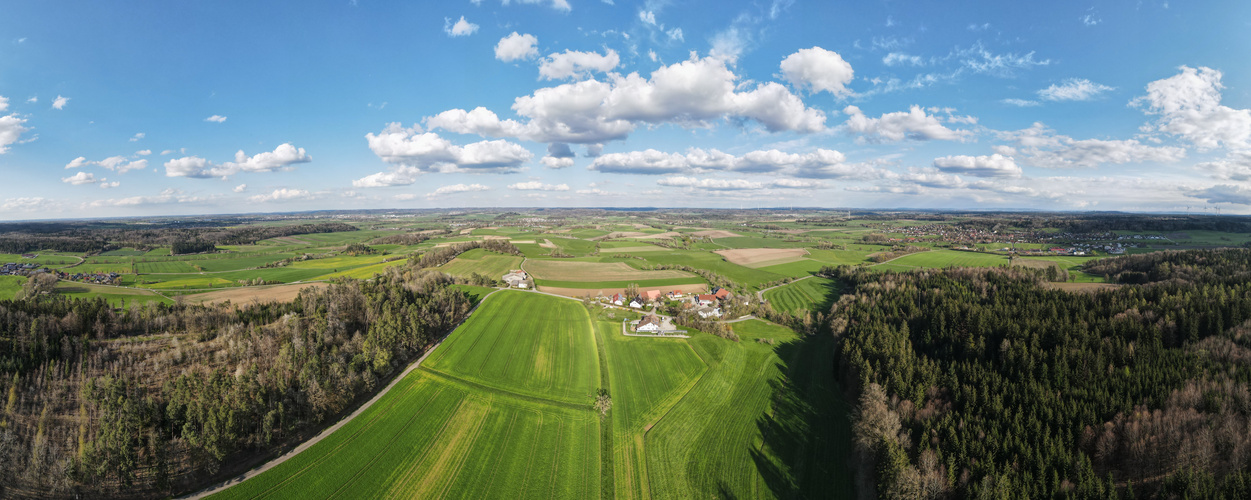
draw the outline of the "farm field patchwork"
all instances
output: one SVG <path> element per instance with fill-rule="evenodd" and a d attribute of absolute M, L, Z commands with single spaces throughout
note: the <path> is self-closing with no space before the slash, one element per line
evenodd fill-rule
<path fill-rule="evenodd" d="M 721 256 L 708 252 L 681 250 L 677 250 L 670 252 L 650 252 L 642 256 L 646 261 L 631 259 L 623 261 L 628 265 L 637 266 L 652 264 L 667 264 L 688 266 L 692 268 L 708 270 L 721 275 L 735 282 L 748 287 L 755 287 L 764 283 L 784 278 L 785 276 L 763 270 L 749 268 L 728 262 Z"/>

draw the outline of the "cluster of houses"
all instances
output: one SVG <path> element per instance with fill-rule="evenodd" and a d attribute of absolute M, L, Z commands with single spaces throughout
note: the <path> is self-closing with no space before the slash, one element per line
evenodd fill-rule
<path fill-rule="evenodd" d="M 6 263 L 0 266 L 0 275 L 20 275 L 24 276 L 36 272 L 40 269 L 40 265 L 33 263 Z"/>
<path fill-rule="evenodd" d="M 608 302 L 614 305 L 636 309 L 640 309 L 651 303 L 656 303 L 663 298 L 670 301 L 681 301 L 686 309 L 692 309 L 703 318 L 718 318 L 722 316 L 720 305 L 721 301 L 729 298 L 731 294 L 728 289 L 714 287 L 709 294 L 693 294 L 688 296 L 679 291 L 663 292 L 659 290 L 650 290 L 642 292 L 637 296 L 631 297 L 618 293 L 606 298 Z"/>
<path fill-rule="evenodd" d="M 87 283 L 111 285 L 119 284 L 120 274 L 115 272 L 109 273 L 66 273 L 58 271 L 55 273 L 59 279 L 63 280 Z"/>
<path fill-rule="evenodd" d="M 505 274 L 502 279 L 510 288 L 529 288 L 533 285 L 526 272 L 522 270 L 510 270 L 509 273 Z"/>

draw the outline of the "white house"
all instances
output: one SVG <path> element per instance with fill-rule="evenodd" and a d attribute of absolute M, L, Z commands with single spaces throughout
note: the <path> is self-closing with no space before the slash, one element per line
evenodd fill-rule
<path fill-rule="evenodd" d="M 644 304 L 640 303 L 637 299 L 630 301 L 629 306 L 631 308 L 642 308 Z"/>
<path fill-rule="evenodd" d="M 640 320 L 636 327 L 636 332 L 643 333 L 658 333 L 660 330 L 660 320 L 655 314 L 645 316 L 642 320 Z"/>

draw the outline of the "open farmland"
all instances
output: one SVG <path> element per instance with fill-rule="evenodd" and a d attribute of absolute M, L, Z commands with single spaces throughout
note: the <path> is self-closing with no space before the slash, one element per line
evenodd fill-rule
<path fill-rule="evenodd" d="M 556 281 L 579 282 L 597 282 L 663 280 L 679 278 L 691 278 L 696 276 L 685 271 L 671 270 L 652 271 L 636 269 L 624 263 L 617 262 L 609 263 L 556 260 L 529 260 L 524 263 L 525 270 L 537 279 Z"/>
<path fill-rule="evenodd" d="M 745 341 L 737 343 L 697 332 L 691 340 L 621 337 L 619 320 L 590 316 L 579 302 L 527 292 L 509 291 L 496 293 L 422 364 L 362 414 L 307 450 L 261 474 L 219 493 L 215 498 L 379 498 L 383 497 L 524 498 L 850 498 L 850 477 L 844 463 L 851 447 L 846 413 L 831 374 L 820 362 L 832 351 L 832 339 L 802 339 L 788 329 L 757 320 L 734 325 Z M 605 386 L 613 396 L 613 408 L 603 421 L 589 408 L 592 393 Z M 776 345 L 754 342 L 758 338 L 771 339 Z"/>

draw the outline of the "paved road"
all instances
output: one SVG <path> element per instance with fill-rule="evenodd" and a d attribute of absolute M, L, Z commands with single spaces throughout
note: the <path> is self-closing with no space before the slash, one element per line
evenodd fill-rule
<path fill-rule="evenodd" d="M 288 452 L 262 465 L 227 480 L 194 493 L 178 498 L 187 499 L 200 499 L 222 491 L 260 474 L 290 459 L 321 441 L 361 414 L 378 401 L 411 372 L 419 367 L 422 362 L 441 345 L 442 341 L 471 316 L 474 311 L 490 296 L 501 291 L 497 289 L 483 297 L 466 316 L 463 320 L 452 328 L 417 360 L 412 363 L 402 373 L 397 376 L 382 390 L 372 398 L 352 413 L 335 424 L 327 428 L 317 435 Z"/>

